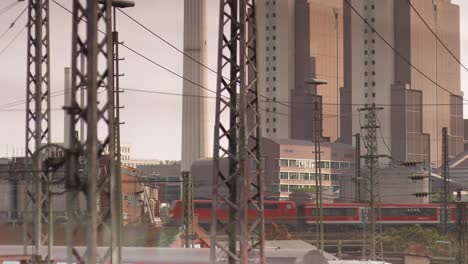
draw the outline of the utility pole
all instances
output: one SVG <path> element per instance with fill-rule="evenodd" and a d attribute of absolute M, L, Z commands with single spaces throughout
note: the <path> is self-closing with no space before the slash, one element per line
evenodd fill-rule
<path fill-rule="evenodd" d="M 120 58 L 119 51 L 119 46 L 124 43 L 119 41 L 119 33 L 117 30 L 117 8 L 127 8 L 134 7 L 135 3 L 132 1 L 116 1 L 112 1 L 113 8 L 113 14 L 112 18 L 113 26 L 112 38 L 114 54 L 113 53 L 114 75 L 114 118 L 115 134 L 114 136 L 115 140 L 116 176 L 116 183 L 117 181 L 115 196 L 115 201 L 119 201 L 116 205 L 116 213 L 119 217 L 115 220 L 117 225 L 117 245 L 122 245 L 122 218 L 123 220 L 122 211 L 122 188 L 121 181 L 122 183 L 121 168 L 121 150 L 120 129 L 120 125 L 124 124 L 120 118 L 120 109 L 125 107 L 120 105 L 120 94 L 124 92 L 120 88 L 120 77 L 125 75 L 120 73 L 120 61 L 124 61 L 124 58 Z M 118 263 L 120 263 L 122 258 L 120 249 L 117 253 L 118 255 Z M 154 217 L 149 221 L 153 224 Z M 146 195 L 146 187 L 143 186 L 145 193 Z M 150 209 L 150 216 L 153 216 Z"/>
<path fill-rule="evenodd" d="M 365 145 L 367 151 L 366 155 L 361 156 L 365 161 L 367 167 L 367 171 L 365 175 L 364 184 L 368 201 L 368 205 L 365 211 L 364 221 L 365 220 L 364 234 L 363 257 L 375 261 L 383 261 L 383 246 L 381 238 L 382 226 L 380 212 L 380 193 L 379 178 L 376 172 L 378 159 L 382 156 L 378 155 L 377 144 L 377 130 L 379 127 L 377 124 L 377 111 L 382 110 L 382 107 L 376 107 L 374 103 L 370 106 L 358 110 L 362 112 L 366 113 L 367 124 L 361 128 L 366 130 Z"/>
<path fill-rule="evenodd" d="M 249 254 L 255 255 L 256 263 L 265 264 L 264 248 L 265 234 L 263 198 L 263 168 L 261 152 L 261 131 L 259 105 L 259 92 L 257 86 L 257 56 L 256 51 L 257 41 L 255 0 L 220 0 L 220 15 L 218 51 L 218 69 L 213 162 L 214 166 L 213 177 L 212 213 L 210 263 L 214 264 L 220 261 L 225 261 L 230 264 L 249 264 Z M 228 218 L 225 222 L 218 221 L 216 211 L 223 205 L 228 208 Z M 220 164 L 220 158 L 227 158 L 230 163 L 226 174 Z M 218 241 L 218 234 L 227 234 L 227 244 Z M 248 218 L 248 211 L 255 211 L 256 218 L 252 219 Z M 228 77 L 222 77 L 225 73 Z M 249 166 L 250 161 L 253 166 Z"/>
<path fill-rule="evenodd" d="M 442 230 L 443 234 L 447 235 L 448 229 L 449 215 L 448 211 L 449 209 L 450 195 L 449 197 L 450 192 L 449 187 L 449 166 L 448 161 L 449 163 L 448 152 L 448 131 L 447 127 L 443 127 L 442 130 L 442 179 L 443 177 L 442 186 L 442 202 L 443 204 L 441 218 Z"/>
<path fill-rule="evenodd" d="M 53 222 L 51 197 L 48 192 L 48 185 L 51 179 L 51 174 L 44 173 L 42 161 L 44 153 L 40 152 L 41 145 L 51 144 L 50 123 L 50 64 L 49 31 L 49 0 L 28 0 L 28 20 L 27 27 L 28 31 L 27 46 L 27 78 L 26 109 L 26 150 L 25 155 L 27 166 L 32 170 L 32 188 L 25 188 L 26 194 L 26 200 L 23 227 L 24 254 L 28 254 L 28 247 L 32 246 L 34 255 L 42 256 L 42 247 L 47 246 L 47 255 L 45 259 L 48 264 L 52 259 L 53 236 Z M 48 224 L 48 229 L 43 229 L 43 223 Z"/>
<path fill-rule="evenodd" d="M 314 149 L 315 157 L 315 178 L 316 200 L 316 245 L 319 250 L 323 251 L 324 249 L 323 219 L 322 194 L 323 191 L 322 186 L 321 163 L 321 151 L 322 129 L 321 118 L 322 114 L 321 107 L 319 107 L 319 103 L 316 97 L 314 104 L 314 143 L 315 151 Z"/>
<path fill-rule="evenodd" d="M 112 0 L 102 1 L 103 5 L 94 0 L 73 0 L 72 56 L 72 104 L 67 110 L 71 117 L 69 122 L 71 143 L 67 158 L 67 172 L 66 177 L 68 224 L 67 231 L 67 263 L 119 263 L 121 245 L 118 236 L 120 232 L 119 212 L 118 185 L 122 182 L 117 182 L 115 150 L 114 83 L 114 78 L 112 26 Z M 86 124 L 87 135 L 85 144 L 81 143 L 75 134 L 78 124 L 82 119 Z M 76 250 L 77 234 L 86 231 L 86 253 Z M 77 199 L 81 192 L 86 199 L 85 217 L 76 213 Z M 99 256 L 97 250 L 98 242 L 98 229 L 109 242 L 103 244 L 104 252 Z M 86 102 L 84 106 L 80 106 L 78 96 L 82 86 L 86 87 Z M 100 169 L 103 153 L 108 148 L 108 157 L 105 169 Z M 81 72 L 80 62 L 81 55 L 87 64 L 86 73 Z M 84 169 L 80 171 L 80 157 L 84 157 Z M 102 28 L 105 34 L 98 34 L 98 27 Z M 98 101 L 98 90 L 102 92 Z"/>
<path fill-rule="evenodd" d="M 361 136 L 358 132 L 355 136 L 355 180 L 354 178 L 355 186 L 355 198 L 356 202 L 360 202 L 362 201 L 361 192 Z"/>
<path fill-rule="evenodd" d="M 193 219 L 194 215 L 193 200 L 193 188 L 192 177 L 189 171 L 182 172 L 183 186 L 183 194 L 182 198 L 183 212 L 183 232 L 184 248 L 193 248 L 193 235 L 194 237 L 193 228 Z"/>

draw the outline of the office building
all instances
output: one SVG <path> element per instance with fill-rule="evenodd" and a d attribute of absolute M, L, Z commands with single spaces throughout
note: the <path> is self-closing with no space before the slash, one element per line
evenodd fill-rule
<path fill-rule="evenodd" d="M 311 141 L 268 138 L 263 138 L 264 174 L 265 197 L 272 199 L 289 199 L 289 195 L 296 190 L 303 190 L 312 191 L 315 187 L 315 153 L 314 155 L 315 144 Z M 338 194 L 340 187 L 340 180 L 342 176 L 348 178 L 353 174 L 354 160 L 354 151 L 352 147 L 346 144 L 338 143 L 323 142 L 321 147 L 322 155 L 320 166 L 321 166 L 322 187 Z M 195 162 L 192 167 L 192 174 L 194 183 L 193 188 L 194 197 L 201 199 L 210 199 L 212 192 L 212 177 L 213 171 L 212 164 L 212 159 L 203 159 Z M 226 173 L 228 166 L 228 159 L 221 159 L 221 167 Z M 250 169 L 254 170 L 253 165 Z"/>

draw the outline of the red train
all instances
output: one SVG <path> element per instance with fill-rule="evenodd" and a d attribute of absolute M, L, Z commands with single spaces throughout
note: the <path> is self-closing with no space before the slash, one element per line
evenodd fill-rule
<path fill-rule="evenodd" d="M 291 201 L 264 201 L 264 210 L 265 220 L 268 222 L 283 223 L 288 224 L 297 222 L 297 211 L 296 204 Z M 198 217 L 199 223 L 203 224 L 210 223 L 211 219 L 212 200 L 194 200 L 194 212 Z M 182 200 L 177 200 L 172 203 L 170 216 L 175 223 L 180 223 L 182 216 Z M 227 207 L 223 206 L 217 210 L 217 218 L 222 221 L 227 219 L 228 215 Z M 258 215 L 256 210 L 249 210 L 249 219 L 255 219 Z"/>
<path fill-rule="evenodd" d="M 441 216 L 441 204 L 404 204 L 388 203 L 386 204 L 381 204 L 381 219 L 382 223 L 387 225 L 400 224 L 436 224 L 440 222 Z M 315 224 L 317 219 L 316 207 L 316 203 L 305 203 L 298 206 L 292 201 L 276 201 L 266 200 L 264 204 L 265 221 L 269 223 L 273 222 L 286 224 L 294 226 L 298 224 Z M 366 204 L 360 203 L 328 203 L 323 205 L 323 220 L 325 224 L 330 225 L 356 224 L 363 223 L 366 210 Z M 194 200 L 194 213 L 198 215 L 199 223 L 204 224 L 210 223 L 211 219 L 211 200 Z M 175 223 L 180 223 L 182 216 L 182 201 L 178 200 L 173 202 L 171 210 L 170 216 Z M 228 213 L 225 206 L 217 210 L 218 219 L 223 220 L 227 219 Z M 449 206 L 450 222 L 456 222 L 456 212 L 454 204 Z M 249 218 L 254 219 L 258 216 L 255 210 L 249 210 Z"/>

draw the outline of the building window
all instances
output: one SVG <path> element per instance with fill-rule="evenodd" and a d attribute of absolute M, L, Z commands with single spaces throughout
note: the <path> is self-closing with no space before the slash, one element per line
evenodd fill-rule
<path fill-rule="evenodd" d="M 280 167 L 289 167 L 289 161 L 286 159 L 280 159 L 280 164 L 279 162 Z"/>
<path fill-rule="evenodd" d="M 330 168 L 330 162 L 326 161 L 322 161 L 320 162 L 321 168 Z"/>
<path fill-rule="evenodd" d="M 321 176 L 322 180 L 327 181 L 331 180 L 330 179 L 330 175 L 328 174 L 322 174 Z"/>
<path fill-rule="evenodd" d="M 348 162 L 340 162 L 340 169 L 349 169 L 350 167 L 350 163 Z"/>
<path fill-rule="evenodd" d="M 296 160 L 289 160 L 289 167 L 298 167 L 298 165 Z"/>
<path fill-rule="evenodd" d="M 334 169 L 340 169 L 340 162 L 333 162 L 333 160 L 330 164 L 331 168 Z"/>
<path fill-rule="evenodd" d="M 273 133 L 276 133 L 276 128 L 273 128 Z"/>
<path fill-rule="evenodd" d="M 288 179 L 293 180 L 298 180 L 299 178 L 299 173 L 295 172 L 290 172 L 289 174 L 290 178 Z"/>
<path fill-rule="evenodd" d="M 289 192 L 289 186 L 287 185 L 280 185 L 280 191 L 283 192 Z"/>
<path fill-rule="evenodd" d="M 289 179 L 288 172 L 280 172 L 280 179 L 284 180 L 288 180 Z"/>
<path fill-rule="evenodd" d="M 310 179 L 309 174 L 310 173 L 301 173 L 300 178 L 302 180 L 309 180 Z"/>

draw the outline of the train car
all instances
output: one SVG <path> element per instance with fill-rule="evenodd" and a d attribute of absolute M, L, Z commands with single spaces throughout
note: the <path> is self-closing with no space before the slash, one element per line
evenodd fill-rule
<path fill-rule="evenodd" d="M 325 224 L 356 224 L 362 222 L 362 216 L 361 214 L 362 208 L 366 205 L 357 203 L 326 203 L 328 204 L 323 204 L 322 208 L 323 220 Z M 299 213 L 305 224 L 315 224 L 317 220 L 317 214 L 318 216 L 316 205 L 315 203 L 304 203 L 301 207 L 302 212 Z"/>
<path fill-rule="evenodd" d="M 381 204 L 381 220 L 384 225 L 414 224 L 436 224 L 440 222 L 439 213 L 440 204 Z"/>
<path fill-rule="evenodd" d="M 273 222 L 277 223 L 294 224 L 297 220 L 297 209 L 295 203 L 291 201 L 264 201 L 264 214 L 266 223 Z M 206 224 L 211 222 L 211 200 L 194 200 L 194 214 L 198 216 L 199 223 Z M 180 224 L 182 217 L 182 200 L 177 200 L 173 202 L 171 209 L 170 217 L 175 224 Z M 227 220 L 228 214 L 227 206 L 225 204 L 217 210 L 217 218 L 222 221 Z M 256 219 L 258 215 L 256 210 L 254 210 L 253 205 L 250 205 L 248 213 L 248 217 L 252 220 Z"/>
<path fill-rule="evenodd" d="M 381 220 L 384 225 L 413 224 L 435 224 L 439 223 L 440 205 L 438 204 L 381 204 Z M 328 225 L 337 224 L 355 224 L 362 223 L 364 220 L 365 210 L 367 205 L 362 203 L 334 203 L 330 204 L 323 204 L 323 222 Z M 315 224 L 317 219 L 316 207 L 316 203 L 309 203 L 301 207 L 306 224 Z"/>

